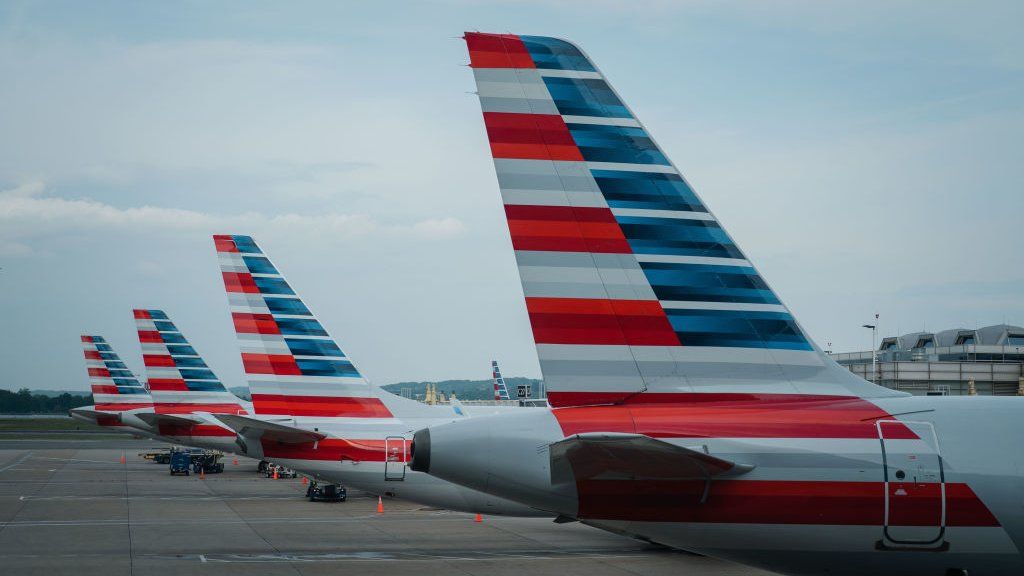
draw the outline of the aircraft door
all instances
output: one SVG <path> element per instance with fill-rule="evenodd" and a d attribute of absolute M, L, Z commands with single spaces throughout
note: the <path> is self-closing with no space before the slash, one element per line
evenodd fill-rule
<path fill-rule="evenodd" d="M 943 540 L 946 515 L 946 503 L 943 464 L 935 431 L 931 423 L 887 420 L 876 422 L 882 449 L 885 486 L 883 540 L 879 543 L 885 548 L 936 548 L 945 546 Z"/>
<path fill-rule="evenodd" d="M 389 436 L 385 438 L 385 469 L 384 473 L 386 481 L 402 481 L 405 479 L 406 465 L 408 459 L 407 448 L 407 442 L 405 438 L 401 436 Z"/>

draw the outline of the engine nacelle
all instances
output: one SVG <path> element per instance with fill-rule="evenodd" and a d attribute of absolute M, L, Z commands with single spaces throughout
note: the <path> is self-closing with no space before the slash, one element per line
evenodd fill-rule
<path fill-rule="evenodd" d="M 563 438 L 562 430 L 549 411 L 525 410 L 498 415 L 462 419 L 425 428 L 414 434 L 410 468 L 454 483 L 559 515 L 575 517 L 577 506 L 576 487 L 570 484 L 551 485 L 548 445 Z"/>

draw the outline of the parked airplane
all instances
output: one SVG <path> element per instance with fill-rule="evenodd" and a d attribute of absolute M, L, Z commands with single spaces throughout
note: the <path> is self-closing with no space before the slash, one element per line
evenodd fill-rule
<path fill-rule="evenodd" d="M 235 432 L 214 417 L 212 413 L 251 414 L 253 406 L 229 392 L 163 310 L 134 309 L 134 315 L 152 400 L 152 410 L 138 414 L 139 418 L 151 426 L 166 440 L 191 446 L 238 453 Z"/>
<path fill-rule="evenodd" d="M 546 37 L 469 33 L 465 34 L 551 409 L 479 417 L 431 426 L 414 434 L 412 469 L 610 531 L 788 574 L 1024 575 L 1024 398 L 914 397 L 861 380 L 820 351 L 588 57 L 570 42 Z"/>
<path fill-rule="evenodd" d="M 547 515 L 528 507 L 407 470 L 408 442 L 414 430 L 430 424 L 505 410 L 529 410 L 511 407 L 431 406 L 395 395 L 369 384 L 250 236 L 220 235 L 214 237 L 245 372 L 252 395 L 254 416 L 220 414 L 216 417 L 238 432 L 238 445 L 249 456 L 267 459 L 327 481 L 350 485 L 375 494 L 400 497 L 423 504 L 461 511 L 523 516 Z"/>
<path fill-rule="evenodd" d="M 508 389 L 504 380 L 501 374 L 500 369 L 496 360 L 492 360 L 492 375 L 494 387 L 494 399 L 499 401 L 504 400 L 510 400 Z"/>
<path fill-rule="evenodd" d="M 152 411 L 153 403 L 149 392 L 137 379 L 103 337 L 95 335 L 82 335 L 81 339 L 94 405 L 69 409 L 69 415 L 78 420 L 94 423 L 104 427 L 122 428 L 129 427 L 135 432 L 152 437 L 156 431 L 148 424 L 139 418 L 139 414 Z"/>
<path fill-rule="evenodd" d="M 68 412 L 74 418 L 109 427 L 117 427 L 169 443 L 238 453 L 234 432 L 212 416 L 210 412 L 252 413 L 251 405 L 230 393 L 216 380 L 203 361 L 161 310 L 135 310 L 134 314 L 149 378 L 149 390 L 143 386 L 101 336 L 81 336 L 95 405 L 73 409 Z"/>

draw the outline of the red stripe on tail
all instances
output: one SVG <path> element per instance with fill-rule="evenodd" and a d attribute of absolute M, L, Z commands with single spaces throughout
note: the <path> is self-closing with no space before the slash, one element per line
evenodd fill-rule
<path fill-rule="evenodd" d="M 533 60 L 519 36 L 508 34 L 496 34 L 474 33 L 467 32 L 464 36 L 470 55 L 470 66 L 474 68 L 536 68 Z"/>
<path fill-rule="evenodd" d="M 252 314 L 248 313 L 232 312 L 232 318 L 236 333 L 243 334 L 280 334 L 280 331 L 272 315 L 268 314 Z"/>
<path fill-rule="evenodd" d="M 493 158 L 536 159 L 570 161 L 583 161 L 583 157 L 563 119 L 558 115 L 548 115 L 492 112 L 484 112 L 483 114 L 492 152 Z"/>
<path fill-rule="evenodd" d="M 679 341 L 658 301 L 605 300 L 597 299 L 526 297 L 526 303 L 536 343 L 547 344 L 668 346 L 680 346 Z"/>
<path fill-rule="evenodd" d="M 222 272 L 223 281 L 227 292 L 238 293 L 260 293 L 259 289 L 255 283 L 253 277 L 248 273 Z"/>
<path fill-rule="evenodd" d="M 245 372 L 249 374 L 299 375 L 303 375 L 292 355 L 275 355 L 251 353 L 242 353 L 242 359 Z"/>
<path fill-rule="evenodd" d="M 633 251 L 610 210 L 606 208 L 517 205 L 506 205 L 505 210 L 514 250 L 613 253 L 629 254 Z"/>

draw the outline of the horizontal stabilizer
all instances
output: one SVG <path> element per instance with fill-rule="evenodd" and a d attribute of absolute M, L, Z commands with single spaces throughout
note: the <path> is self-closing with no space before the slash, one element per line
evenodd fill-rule
<path fill-rule="evenodd" d="M 227 426 L 242 436 L 259 438 L 294 444 L 319 441 L 327 437 L 326 434 L 277 423 L 268 422 L 254 418 L 244 416 L 224 414 L 215 414 L 214 416 Z"/>
<path fill-rule="evenodd" d="M 550 445 L 551 476 L 553 484 L 573 483 L 585 480 L 709 480 L 713 478 L 726 478 L 741 475 L 753 469 L 752 465 L 738 463 L 639 434 L 595 432 L 575 435 Z"/>
<path fill-rule="evenodd" d="M 162 414 L 151 412 L 135 414 L 142 421 L 151 426 L 156 427 L 161 424 L 182 427 L 190 427 L 204 423 L 201 419 L 183 415 L 178 415 Z"/>
<path fill-rule="evenodd" d="M 102 419 L 111 418 L 119 419 L 119 414 L 115 413 L 99 411 L 83 407 L 81 408 L 73 408 L 69 410 L 69 415 L 73 416 L 77 416 L 94 421 Z"/>

